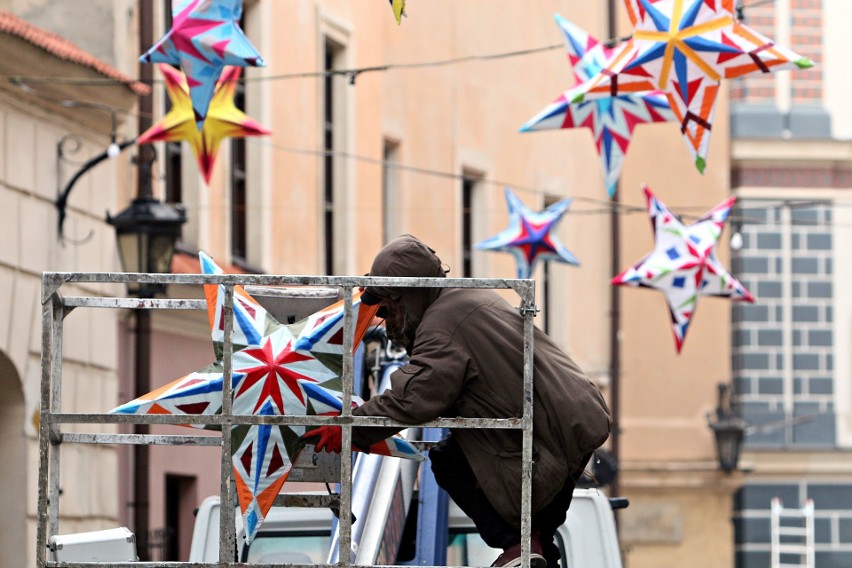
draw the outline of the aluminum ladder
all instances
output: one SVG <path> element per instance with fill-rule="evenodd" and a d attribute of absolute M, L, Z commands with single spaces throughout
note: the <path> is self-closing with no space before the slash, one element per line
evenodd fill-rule
<path fill-rule="evenodd" d="M 776 497 L 771 500 L 771 530 L 770 534 L 771 568 L 815 568 L 814 531 L 814 502 L 810 498 L 802 508 L 784 508 L 780 499 Z M 782 562 L 782 558 L 798 557 L 796 563 Z"/>

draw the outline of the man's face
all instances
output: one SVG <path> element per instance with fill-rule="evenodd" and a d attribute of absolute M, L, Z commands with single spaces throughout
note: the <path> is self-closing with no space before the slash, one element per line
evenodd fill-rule
<path fill-rule="evenodd" d="M 385 322 L 388 337 L 393 341 L 401 345 L 405 345 L 409 342 L 405 335 L 405 311 L 401 305 L 398 297 L 388 297 L 382 300 L 381 307 L 386 311 Z"/>

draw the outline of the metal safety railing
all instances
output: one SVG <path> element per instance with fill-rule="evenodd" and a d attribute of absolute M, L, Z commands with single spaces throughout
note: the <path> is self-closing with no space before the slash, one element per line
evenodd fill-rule
<path fill-rule="evenodd" d="M 57 534 L 59 525 L 60 455 L 63 443 L 104 444 L 200 445 L 221 447 L 220 490 L 219 561 L 214 563 L 182 562 L 108 562 L 112 568 L 158 568 L 211 567 L 227 568 L 247 565 L 234 560 L 236 553 L 235 515 L 236 501 L 232 478 L 230 425 L 302 425 L 307 426 L 338 425 L 342 427 L 342 447 L 340 464 L 339 525 L 340 561 L 332 566 L 347 567 L 354 565 L 351 555 L 351 493 L 352 473 L 351 444 L 353 427 L 374 426 L 412 427 L 386 418 L 352 416 L 350 403 L 353 392 L 353 349 L 355 322 L 352 316 L 353 291 L 363 286 L 498 289 L 513 290 L 520 299 L 519 310 L 524 319 L 523 340 L 524 368 L 522 417 L 501 419 L 471 418 L 442 418 L 418 426 L 444 428 L 500 428 L 521 430 L 523 438 L 521 514 L 522 567 L 530 563 L 533 397 L 533 349 L 535 305 L 535 284 L 533 280 L 504 279 L 339 277 L 327 276 L 147 274 L 137 273 L 79 273 L 45 272 L 42 279 L 41 417 L 39 427 L 39 457 L 36 552 L 37 568 L 96 568 L 107 564 L 94 562 L 58 562 L 47 559 L 48 538 Z M 96 296 L 62 296 L 62 286 L 77 284 L 124 284 L 128 283 L 183 285 L 221 284 L 225 289 L 224 328 L 225 332 L 222 413 L 215 415 L 147 415 L 63 413 L 61 405 L 63 321 L 75 308 L 179 310 L 206 310 L 206 300 L 184 299 L 150 299 Z M 339 416 L 277 416 L 237 415 L 232 412 L 233 303 L 235 286 L 332 286 L 344 290 L 344 350 L 342 371 L 343 409 Z M 172 435 L 64 432 L 62 427 L 69 424 L 198 425 L 217 425 L 221 427 L 221 438 L 198 435 Z M 278 564 L 250 564 L 255 568 L 279 568 Z M 290 564 L 291 568 L 323 565 Z"/>

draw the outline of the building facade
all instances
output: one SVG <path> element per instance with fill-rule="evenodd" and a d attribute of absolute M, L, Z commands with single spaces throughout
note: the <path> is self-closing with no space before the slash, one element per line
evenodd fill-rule
<path fill-rule="evenodd" d="M 127 157 L 108 160 L 82 180 L 68 196 L 62 239 L 58 231 L 57 198 L 81 164 L 105 151 L 114 135 L 120 140 L 127 138 L 125 114 L 135 108 L 137 97 L 148 90 L 112 65 L 55 34 L 4 10 L 0 11 L 0 50 L 4 54 L 0 66 L 0 207 L 0 312 L 3 323 L 0 329 L 0 423 L 3 427 L 0 505 L 5 512 L 0 533 L 0 565 L 15 568 L 34 565 L 41 366 L 41 275 L 43 271 L 110 271 L 118 269 L 114 231 L 105 223 L 104 210 L 114 211 L 120 185 L 126 184 L 129 172 Z M 99 412 L 116 398 L 118 374 L 117 313 L 91 311 L 69 314 L 66 320 L 63 411 L 70 412 Z M 64 532 L 77 532 L 114 526 L 118 513 L 115 450 L 77 445 L 65 450 L 61 503 Z M 68 293 L 95 295 L 116 293 L 117 287 L 80 285 Z M 100 84 L 97 88 L 73 88 L 64 83 L 69 79 Z"/>
<path fill-rule="evenodd" d="M 849 466 L 849 294 L 845 287 L 851 260 L 844 244 L 849 239 L 849 196 L 852 185 L 852 133 L 849 110 L 840 102 L 849 94 L 848 65 L 838 58 L 844 32 L 841 22 L 852 14 L 844 2 L 790 0 L 745 9 L 746 21 L 763 31 L 775 34 L 818 63 L 813 69 L 738 82 L 732 93 L 732 190 L 739 199 L 739 209 L 732 219 L 743 237 L 743 247 L 734 253 L 734 269 L 760 298 L 757 305 L 735 307 L 733 331 L 733 377 L 741 414 L 749 424 L 745 441 L 744 465 L 750 472 L 735 501 L 737 567 L 769 567 L 772 535 L 770 501 L 778 497 L 785 508 L 800 509 L 813 501 L 816 566 L 848 566 L 852 561 L 852 471 Z"/>
<path fill-rule="evenodd" d="M 620 238 L 614 246 L 608 200 L 591 134 L 585 129 L 520 134 L 518 127 L 573 83 L 552 13 L 560 12 L 599 37 L 606 38 L 610 18 L 604 3 L 552 1 L 531 5 L 514 1 L 409 3 L 408 15 L 398 27 L 385 5 L 361 5 L 342 0 L 246 2 L 242 28 L 267 61 L 267 68 L 246 70 L 244 110 L 274 133 L 223 148 L 211 184 L 200 183 L 192 156 L 186 149 L 168 166 L 163 163 L 165 180 L 180 179 L 181 198 L 190 218 L 182 238 L 186 251 L 205 250 L 234 269 L 294 274 L 364 274 L 381 244 L 400 233 L 414 233 L 435 248 L 455 276 L 514 276 L 511 256 L 477 251 L 471 246 L 507 226 L 503 187 L 510 186 L 530 208 L 540 209 L 560 198 L 575 198 L 559 230 L 560 239 L 580 258 L 581 268 L 555 264 L 536 272 L 543 325 L 609 395 L 616 379 L 622 390 L 620 416 L 620 491 L 633 502 L 620 516 L 625 559 L 631 568 L 706 559 L 708 567 L 733 564 L 732 496 L 742 479 L 723 475 L 718 469 L 712 436 L 704 415 L 715 407 L 716 383 L 730 377 L 730 305 L 712 298 L 704 302 L 682 355 L 676 356 L 664 297 L 639 290 L 620 290 L 621 315 L 613 318 L 609 284 L 613 248 L 618 248 L 623 269 L 653 247 L 640 186 L 645 182 L 668 202 L 706 210 L 728 197 L 730 168 L 726 121 L 716 123 L 707 173 L 697 173 L 676 127 L 668 123 L 637 128 L 621 181 Z M 201 353 L 210 353 L 205 321 L 174 323 L 155 317 L 155 329 L 168 345 L 196 344 Z M 154 459 L 161 488 L 180 477 L 198 501 L 210 491 L 210 476 L 163 457 Z M 167 526 L 165 495 L 152 487 L 152 527 Z M 178 369 L 168 356 L 155 356 L 155 365 L 174 369 L 157 376 L 163 382 L 199 366 Z M 536 53 L 448 64 L 441 61 L 549 47 Z M 354 73 L 345 70 L 426 61 L 420 68 Z M 622 362 L 618 378 L 612 374 L 612 349 L 619 349 Z M 626 32 L 626 18 L 619 6 L 614 27 Z M 169 16 L 165 10 L 154 20 L 165 27 Z M 672 156 L 664 169 L 658 166 L 659 155 Z M 717 114 L 727 113 L 724 99 Z"/>
<path fill-rule="evenodd" d="M 410 0 L 403 23 L 397 27 L 387 3 L 340 0 L 245 0 L 242 27 L 268 63 L 264 69 L 248 68 L 239 95 L 239 106 L 274 134 L 222 144 L 210 184 L 205 183 L 186 144 L 158 145 L 154 194 L 184 206 L 188 216 L 172 271 L 198 273 L 195 253 L 204 249 L 229 271 L 293 274 L 364 274 L 381 244 L 401 233 L 414 233 L 435 248 L 454 276 L 511 277 L 516 273 L 510 255 L 476 251 L 473 244 L 502 230 L 508 222 L 502 187 L 509 185 L 530 208 L 539 210 L 561 198 L 575 199 L 559 230 L 560 239 L 582 262 L 579 268 L 554 263 L 536 271 L 540 322 L 612 400 L 617 391 L 618 491 L 632 502 L 618 517 L 626 567 L 638 568 L 674 565 L 749 568 L 767 566 L 768 497 L 778 493 L 788 502 L 817 499 L 820 566 L 842 565 L 852 510 L 848 497 L 849 390 L 846 386 L 849 307 L 842 286 L 848 269 L 840 253 L 847 234 L 842 191 L 848 188 L 852 123 L 842 94 L 850 92 L 839 45 L 849 10 L 844 0 L 779 0 L 744 10 L 747 22 L 818 62 L 818 70 L 728 84 L 719 99 L 706 172 L 697 173 L 676 124 L 641 125 L 634 133 L 615 207 L 606 194 L 592 137 L 587 129 L 518 133 L 518 127 L 573 84 L 553 14 L 559 12 L 601 39 L 631 31 L 619 2 L 484 0 Z M 28 214 L 53 227 L 56 180 L 32 181 L 53 171 L 56 144 L 67 131 L 78 133 L 90 153 L 110 142 L 105 117 L 83 124 L 46 100 L 26 99 L 5 80 L 0 96 L 4 132 L 0 194 L 22 221 L 1 226 L 19 245 L 0 251 L 4 282 L 10 321 L 37 322 L 38 274 L 43 270 L 118 270 L 113 233 L 100 216 L 104 208 L 121 209 L 136 193 L 135 171 L 122 158 L 87 175 L 87 197 L 73 197 L 66 232 L 76 237 L 93 232 L 92 240 L 63 248 L 46 230 L 31 238 Z M 623 270 L 653 247 L 641 187 L 645 183 L 677 213 L 702 214 L 734 193 L 739 197 L 736 223 L 745 245 L 733 254 L 720 242 L 719 256 L 759 299 L 752 307 L 703 297 L 681 354 L 676 354 L 664 297 L 646 290 L 610 289 L 614 255 Z M 170 1 L 61 1 L 9 0 L 0 7 L 66 36 L 127 74 L 138 76 L 140 22 L 150 22 L 155 40 L 171 25 Z M 105 411 L 133 397 L 134 314 L 78 310 L 67 319 L 76 343 L 65 346 L 65 373 L 73 385 L 68 411 Z M 184 449 L 152 447 L 148 492 L 150 558 L 186 560 L 194 506 L 218 489 L 218 455 L 213 448 Z M 104 450 L 102 469 L 118 472 L 114 477 L 75 479 L 76 462 L 91 459 L 69 450 L 61 530 L 68 532 L 118 523 L 134 527 L 134 465 L 130 451 Z M 153 316 L 151 379 L 155 387 L 209 364 L 212 354 L 205 314 L 156 312 Z M 35 470 L 32 410 L 37 407 L 38 331 L 32 324 L 0 335 L 0 381 L 21 387 L 0 408 L 3 424 L 23 424 L 22 450 Z M 726 476 L 719 469 L 707 416 L 716 406 L 717 384 L 733 380 L 741 413 L 756 429 L 749 430 L 741 471 Z M 110 106 L 132 111 L 136 95 L 107 93 L 100 88 L 63 95 L 76 100 L 106 100 Z M 150 114 L 141 118 L 155 121 L 167 111 L 167 98 L 155 72 Z M 39 136 L 50 125 L 46 143 L 17 144 L 22 131 Z M 201 290 L 171 286 L 170 297 L 201 297 Z M 2 75 L 38 75 L 44 61 Z M 92 386 L 72 379 L 98 380 L 100 398 L 81 396 Z M 27 508 L 31 526 L 35 497 L 8 506 Z M 135 135 L 136 115 L 122 126 Z M 74 76 L 64 67 L 53 72 L 60 77 Z"/>

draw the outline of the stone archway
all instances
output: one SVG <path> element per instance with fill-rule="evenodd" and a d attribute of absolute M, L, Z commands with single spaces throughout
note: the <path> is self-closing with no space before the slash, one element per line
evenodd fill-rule
<path fill-rule="evenodd" d="M 0 468 L 0 487 L 4 488 L 0 493 L 0 512 L 6 520 L 0 533 L 0 566 L 11 568 L 25 568 L 28 549 L 26 504 L 27 488 L 27 466 L 26 443 L 24 429 L 26 412 L 20 376 L 10 359 L 0 350 L 0 459 L 5 465 Z"/>

